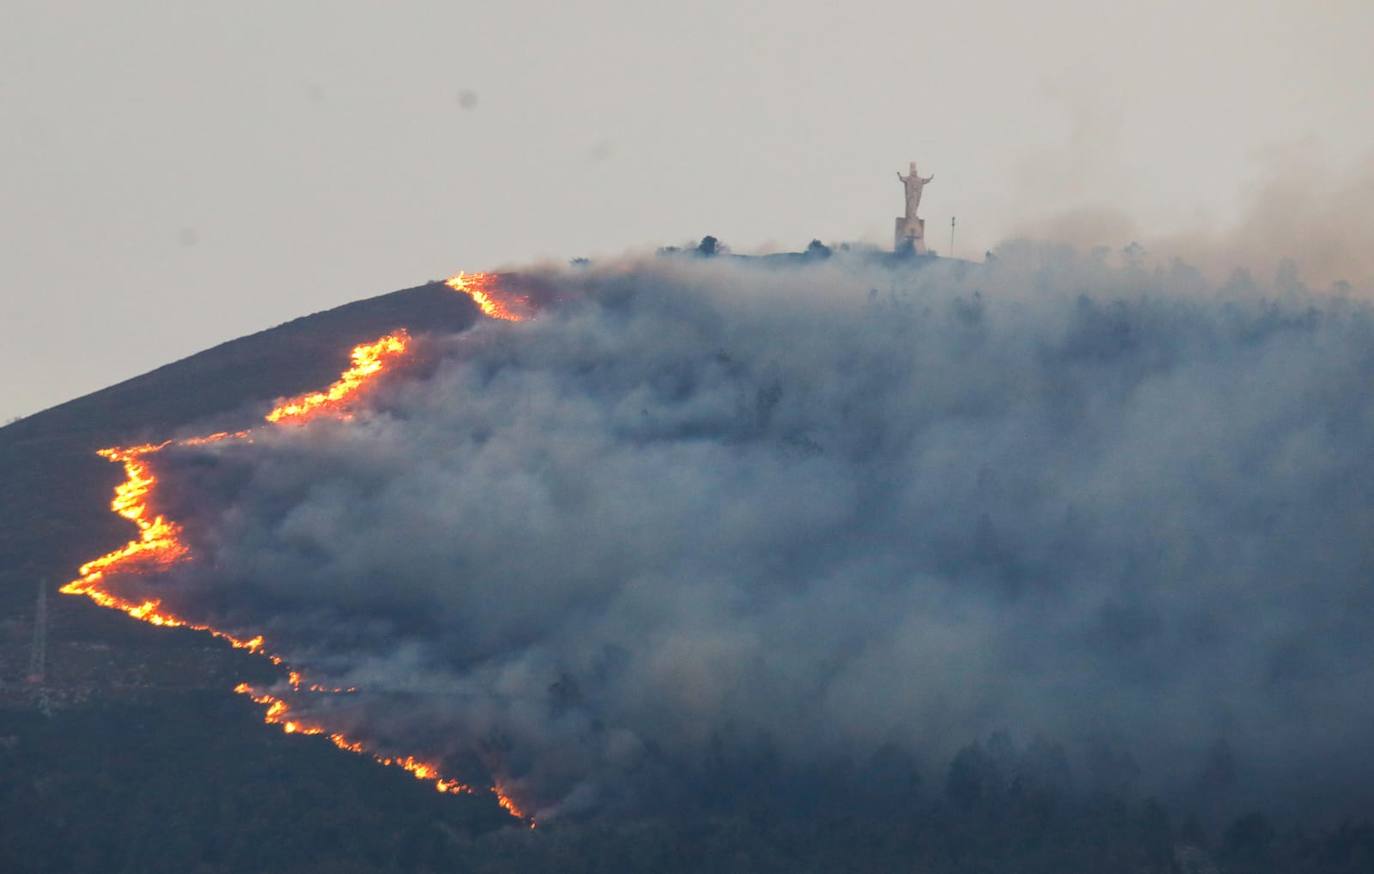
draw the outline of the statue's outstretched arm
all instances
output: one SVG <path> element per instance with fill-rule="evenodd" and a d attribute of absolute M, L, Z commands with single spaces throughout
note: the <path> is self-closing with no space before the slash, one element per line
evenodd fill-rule
<path fill-rule="evenodd" d="M 905 182 L 906 182 L 907 178 L 908 177 L 903 177 L 899 170 L 898 172 L 897 170 L 897 176 L 900 181 Z"/>
<path fill-rule="evenodd" d="M 921 180 L 923 183 L 927 183 L 931 182 L 935 178 L 933 174 L 929 177 L 927 177 Z"/>

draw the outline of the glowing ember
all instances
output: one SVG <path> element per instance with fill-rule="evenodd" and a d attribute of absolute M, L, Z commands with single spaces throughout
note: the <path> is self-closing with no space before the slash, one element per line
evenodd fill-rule
<path fill-rule="evenodd" d="M 179 524 L 156 511 L 154 500 L 158 478 L 150 459 L 168 446 L 199 446 L 226 440 L 252 440 L 252 431 L 239 431 L 100 450 L 100 456 L 123 465 L 126 479 L 116 487 L 110 509 L 137 526 L 138 538 L 79 567 L 79 576 L 61 588 L 63 594 L 84 595 L 101 606 L 122 611 L 133 618 L 160 627 L 186 628 L 212 635 L 238 648 L 263 656 L 276 665 L 283 665 L 282 657 L 268 652 L 263 636 L 242 637 L 177 615 L 166 609 L 159 598 L 131 601 L 105 589 L 108 574 L 148 574 L 164 571 L 191 556 Z M 345 401 L 408 349 L 410 338 L 406 332 L 398 331 L 352 349 L 352 366 L 326 389 L 282 402 L 265 417 L 269 423 L 302 423 L 323 414 L 346 415 Z M 442 774 L 436 765 L 408 756 L 384 756 L 369 752 L 360 741 L 293 716 L 286 701 L 267 693 L 259 693 L 241 682 L 234 690 L 265 707 L 264 720 L 289 734 L 324 735 L 339 749 L 368 756 L 382 765 L 402 768 L 444 794 L 472 793 L 472 788 Z M 292 690 L 336 694 L 354 693 L 356 689 L 329 688 L 316 684 L 305 684 L 299 670 L 289 670 L 287 681 Z M 529 821 L 502 791 L 492 789 L 502 807 L 518 818 Z"/>
<path fill-rule="evenodd" d="M 468 295 L 487 317 L 514 322 L 524 321 L 531 316 L 533 307 L 527 297 L 501 292 L 495 286 L 495 278 L 489 273 L 476 273 L 469 275 L 461 272 L 445 280 L 445 284 L 457 291 Z"/>
<path fill-rule="evenodd" d="M 491 790 L 496 797 L 499 805 L 504 809 L 513 817 L 526 821 L 531 829 L 536 828 L 536 822 L 526 814 L 522 810 L 505 791 L 499 782 Z"/>
<path fill-rule="evenodd" d="M 267 414 L 266 421 L 273 423 L 288 421 L 307 421 L 321 413 L 334 412 L 338 404 L 353 394 L 370 378 L 381 372 L 390 360 L 404 353 L 411 341 L 406 331 L 399 331 L 372 342 L 356 346 L 351 353 L 352 367 L 344 371 L 336 381 L 326 389 L 284 401 Z"/>

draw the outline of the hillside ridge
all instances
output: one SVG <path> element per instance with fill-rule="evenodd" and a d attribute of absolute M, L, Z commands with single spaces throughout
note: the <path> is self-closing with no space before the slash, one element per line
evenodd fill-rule
<path fill-rule="evenodd" d="M 32 612 L 35 580 L 43 577 L 54 591 L 83 559 L 113 547 L 129 536 L 128 524 L 108 513 L 107 504 L 120 470 L 93 454 L 100 447 L 162 439 L 194 422 L 223 418 L 240 428 L 244 407 L 328 384 L 346 365 L 353 345 L 402 327 L 414 334 L 460 331 L 470 326 L 480 314 L 470 300 L 436 281 L 352 302 L 301 317 L 217 345 L 94 392 L 57 405 L 0 428 L 0 614 L 26 616 Z M 109 629 L 111 618 L 62 598 L 53 599 L 55 628 Z M 0 649 L 0 678 L 7 678 L 15 669 Z"/>

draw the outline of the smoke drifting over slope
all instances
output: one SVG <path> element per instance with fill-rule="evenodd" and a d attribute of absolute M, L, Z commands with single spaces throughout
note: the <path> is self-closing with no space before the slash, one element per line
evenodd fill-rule
<path fill-rule="evenodd" d="M 560 301 L 526 324 L 488 323 L 429 345 L 434 366 L 377 394 L 354 419 L 265 432 L 253 442 L 168 451 L 165 465 L 172 515 L 184 520 L 196 560 L 163 577 L 119 581 L 224 626 L 262 633 L 312 680 L 361 691 L 294 701 L 354 735 L 443 757 L 461 772 L 489 772 L 536 816 L 640 810 L 825 778 L 863 795 L 873 761 L 912 761 L 934 790 L 957 749 L 997 731 L 1063 743 L 1078 786 L 1137 779 L 1141 791 L 1318 800 L 1330 811 L 1370 800 L 1374 593 L 1374 400 L 1374 312 L 1344 300 L 1308 297 L 1301 289 L 1210 288 L 1186 267 L 1155 271 L 1015 249 L 987 268 L 893 272 L 840 259 L 804 271 L 666 258 L 546 275 Z"/>

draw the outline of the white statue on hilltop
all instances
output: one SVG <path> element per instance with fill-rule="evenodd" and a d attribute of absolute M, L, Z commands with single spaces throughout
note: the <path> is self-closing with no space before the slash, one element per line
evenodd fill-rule
<path fill-rule="evenodd" d="M 924 186 L 933 180 L 935 176 L 919 177 L 916 162 L 912 161 L 909 165 L 909 175 L 903 176 L 898 170 L 897 174 L 899 179 L 905 185 L 906 213 L 905 217 L 909 222 L 917 220 L 917 212 L 920 202 Z"/>
<path fill-rule="evenodd" d="M 933 180 L 934 176 L 922 177 L 918 174 L 916 162 L 912 161 L 909 165 L 909 175 L 903 176 L 898 170 L 897 174 L 905 189 L 905 216 L 896 217 L 894 235 L 894 251 L 899 254 L 910 253 L 925 255 L 928 251 L 925 245 L 924 230 L 924 222 L 917 214 L 924 186 Z"/>

